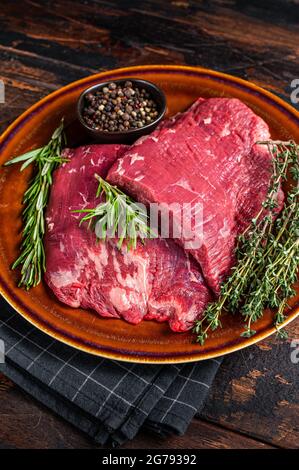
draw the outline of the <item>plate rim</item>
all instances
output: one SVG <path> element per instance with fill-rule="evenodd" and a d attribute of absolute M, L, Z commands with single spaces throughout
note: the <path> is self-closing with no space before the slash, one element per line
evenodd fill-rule
<path fill-rule="evenodd" d="M 278 330 L 274 327 L 265 326 L 265 331 L 261 331 L 251 338 L 244 339 L 234 345 L 223 346 L 221 350 L 193 353 L 182 353 L 182 357 L 153 356 L 148 351 L 144 357 L 134 352 L 130 355 L 128 351 L 121 352 L 121 348 L 114 352 L 112 350 L 108 352 L 106 346 L 98 347 L 86 344 L 79 338 L 75 339 L 70 335 L 66 337 L 63 333 L 56 331 L 52 324 L 49 328 L 43 320 L 37 319 L 23 310 L 21 306 L 15 301 L 5 287 L 6 282 L 2 279 L 0 271 L 0 293 L 16 312 L 41 331 L 57 340 L 84 352 L 105 358 L 134 363 L 170 364 L 175 363 L 185 363 L 217 358 L 245 348 L 258 342 L 270 336 Z M 246 89 L 250 88 L 257 93 L 267 98 L 268 102 L 275 103 L 282 112 L 287 114 L 295 124 L 299 126 L 299 112 L 292 106 L 274 94 L 251 82 L 229 74 L 201 67 L 178 65 L 168 65 L 152 64 L 138 66 L 124 67 L 96 73 L 70 83 L 49 94 L 32 105 L 12 122 L 0 137 L 0 154 L 4 150 L 10 139 L 26 119 L 37 110 L 69 90 L 74 90 L 83 84 L 97 79 L 101 80 L 108 79 L 111 73 L 115 78 L 115 74 L 129 74 L 147 71 L 151 73 L 158 69 L 162 72 L 188 72 L 195 75 L 206 74 L 232 83 Z M 278 329 L 283 328 L 299 316 L 299 306 L 293 308 Z"/>

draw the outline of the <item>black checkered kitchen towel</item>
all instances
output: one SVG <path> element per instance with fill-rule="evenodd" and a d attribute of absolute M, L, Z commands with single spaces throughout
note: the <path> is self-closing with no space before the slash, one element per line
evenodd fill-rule
<path fill-rule="evenodd" d="M 0 339 L 5 343 L 5 363 L 0 365 L 0 371 L 30 394 L 93 438 L 99 443 L 109 445 L 118 445 L 134 437 L 143 425 L 161 434 L 175 433 L 183 434 L 194 415 L 201 410 L 211 384 L 221 362 L 219 359 L 190 364 L 172 365 L 148 365 L 127 363 L 104 359 L 80 352 L 57 341 L 40 332 L 17 313 L 0 296 Z"/>

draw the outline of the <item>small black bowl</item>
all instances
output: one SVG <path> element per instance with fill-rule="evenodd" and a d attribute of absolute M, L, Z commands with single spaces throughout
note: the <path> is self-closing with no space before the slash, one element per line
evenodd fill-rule
<path fill-rule="evenodd" d="M 85 131 L 93 141 L 100 143 L 132 143 L 140 137 L 153 131 L 164 117 L 166 110 L 166 98 L 162 90 L 154 84 L 148 81 L 130 78 L 125 78 L 127 79 L 113 80 L 95 85 L 83 91 L 79 98 L 77 105 L 77 110 L 78 118 Z M 94 92 L 108 85 L 112 82 L 121 85 L 130 80 L 135 87 L 144 89 L 149 93 L 151 97 L 157 104 L 158 114 L 157 118 L 152 122 L 140 128 L 136 128 L 118 132 L 102 131 L 93 129 L 86 124 L 82 116 L 82 112 L 84 107 L 84 103 L 86 94 Z"/>

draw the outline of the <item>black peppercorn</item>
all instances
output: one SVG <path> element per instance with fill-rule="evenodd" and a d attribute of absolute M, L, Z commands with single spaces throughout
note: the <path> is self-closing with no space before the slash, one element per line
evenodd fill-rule
<path fill-rule="evenodd" d="M 93 93 L 91 92 L 85 95 L 85 104 L 82 112 L 82 116 L 86 124 L 91 128 L 109 132 L 115 132 L 138 128 L 140 128 L 154 121 L 158 115 L 157 105 L 149 93 L 145 89 L 141 89 L 134 85 L 131 81 L 127 80 L 124 84 L 118 85 L 112 82 Z"/>

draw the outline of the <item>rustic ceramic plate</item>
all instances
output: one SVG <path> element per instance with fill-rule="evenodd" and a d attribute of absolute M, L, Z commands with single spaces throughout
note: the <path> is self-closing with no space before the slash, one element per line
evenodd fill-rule
<path fill-rule="evenodd" d="M 10 270 L 11 263 L 17 256 L 20 243 L 22 196 L 30 177 L 30 171 L 20 175 L 18 167 L 1 168 L 0 191 L 0 288 L 3 295 L 12 306 L 24 317 L 42 331 L 63 342 L 82 350 L 98 355 L 126 361 L 157 363 L 186 362 L 216 357 L 242 348 L 261 340 L 274 332 L 271 311 L 266 311 L 264 317 L 254 326 L 258 333 L 250 339 L 241 338 L 240 334 L 243 330 L 243 325 L 237 317 L 227 316 L 223 324 L 223 328 L 213 333 L 203 347 L 194 343 L 192 334 L 176 334 L 171 332 L 166 324 L 145 321 L 136 326 L 132 326 L 121 320 L 102 319 L 91 311 L 69 308 L 58 301 L 44 283 L 27 292 L 17 287 L 18 273 Z M 146 66 L 121 69 L 98 74 L 73 83 L 51 94 L 33 106 L 16 120 L 0 138 L 0 164 L 17 155 L 46 143 L 62 117 L 65 116 L 69 134 L 79 136 L 74 118 L 77 98 L 84 89 L 101 81 L 126 77 L 133 77 L 153 81 L 165 91 L 168 103 L 168 116 L 185 109 L 199 96 L 208 97 L 216 96 L 237 97 L 246 103 L 269 124 L 273 138 L 287 140 L 292 138 L 299 142 L 299 113 L 274 95 L 248 82 L 220 73 L 200 68 L 177 66 Z M 299 284 L 297 288 L 298 295 L 292 301 L 292 307 L 287 314 L 286 324 L 295 318 L 299 312 Z M 71 137 L 70 145 L 77 145 L 80 141 Z"/>

